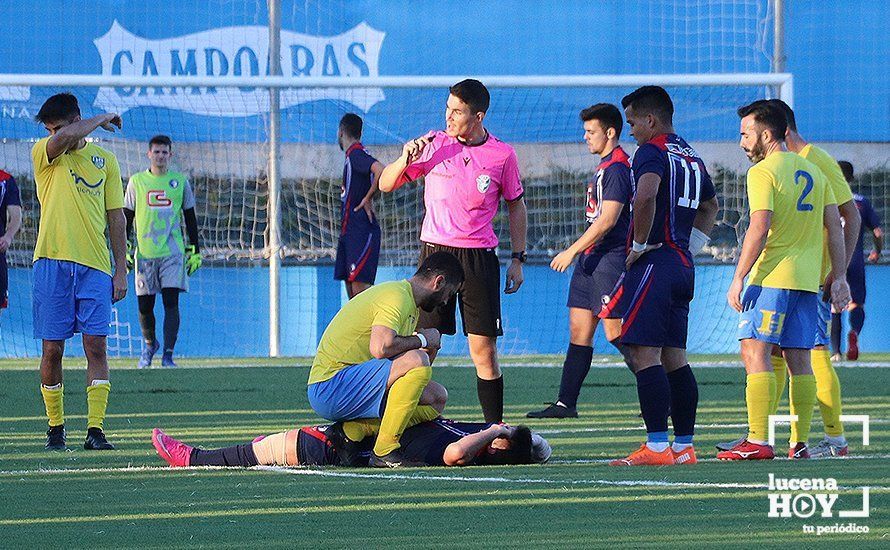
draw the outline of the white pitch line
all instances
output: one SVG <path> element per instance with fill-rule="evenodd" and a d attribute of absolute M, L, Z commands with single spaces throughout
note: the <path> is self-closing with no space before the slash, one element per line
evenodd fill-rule
<path fill-rule="evenodd" d="M 588 485 L 593 485 L 627 487 L 662 487 L 685 488 L 756 489 L 767 489 L 767 483 L 730 483 L 708 482 L 673 482 L 653 480 L 608 480 L 598 479 L 560 480 L 536 478 L 478 477 L 462 476 L 414 474 L 391 474 L 344 472 L 316 469 L 303 469 L 287 468 L 276 466 L 258 466 L 257 469 L 295 475 L 302 475 L 323 477 L 419 481 L 445 481 L 522 484 Z M 860 487 L 838 486 L 839 490 L 854 490 Z M 879 490 L 887 489 L 888 487 L 873 485 L 869 487 Z"/>
<path fill-rule="evenodd" d="M 412 474 L 347 472 L 325 469 L 291 468 L 276 466 L 258 466 L 251 468 L 235 468 L 215 466 L 205 466 L 182 468 L 172 468 L 161 466 L 132 466 L 116 468 L 51 469 L 16 470 L 0 471 L 0 476 L 48 475 L 57 474 L 131 473 L 180 471 L 189 472 L 236 470 L 251 470 L 268 471 L 287 474 L 336 478 L 432 481 L 444 481 L 494 483 L 529 484 L 578 485 L 592 485 L 634 487 L 720 488 L 729 489 L 762 489 L 768 486 L 764 483 L 673 482 L 652 480 L 557 479 L 533 478 L 515 478 L 487 476 L 433 475 L 420 473 Z M 840 458 L 836 460 L 861 460 L 888 459 L 890 454 Z M 603 459 L 569 461 L 552 461 L 554 463 L 576 464 L 609 462 Z M 890 488 L 886 486 L 869 485 L 876 490 L 886 490 Z M 853 490 L 859 487 L 838 486 L 843 490 Z M 699 462 L 716 462 L 716 459 L 703 459 Z"/>

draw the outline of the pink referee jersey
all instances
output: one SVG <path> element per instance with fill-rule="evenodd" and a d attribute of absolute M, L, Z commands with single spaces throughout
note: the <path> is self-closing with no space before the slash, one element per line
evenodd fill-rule
<path fill-rule="evenodd" d="M 463 248 L 492 248 L 497 246 L 498 240 L 491 223 L 498 210 L 500 196 L 510 201 L 520 198 L 524 192 L 521 182 L 516 155 L 512 147 L 489 134 L 487 140 L 480 145 L 468 146 L 442 131 L 435 131 L 426 135 L 434 140 L 425 147 L 420 158 L 406 168 L 401 177 L 402 182 L 415 180 L 425 175 L 424 201 L 426 212 L 421 231 L 421 241 L 440 245 Z"/>

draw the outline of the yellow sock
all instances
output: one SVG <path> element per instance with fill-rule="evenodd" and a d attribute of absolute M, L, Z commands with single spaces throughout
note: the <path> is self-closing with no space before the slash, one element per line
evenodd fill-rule
<path fill-rule="evenodd" d="M 826 435 L 836 437 L 842 436 L 844 432 L 840 417 L 842 413 L 841 400 L 841 389 L 839 379 L 830 359 L 830 354 L 828 350 L 813 350 L 811 354 L 812 367 L 816 382 L 816 395 L 820 408 Z"/>
<path fill-rule="evenodd" d="M 88 422 L 87 427 L 103 429 L 103 423 L 105 416 L 111 385 L 109 381 L 105 380 L 94 380 L 92 384 L 86 388 L 88 409 L 87 418 Z"/>
<path fill-rule="evenodd" d="M 776 381 L 776 393 L 774 398 L 770 405 L 770 414 L 776 414 L 784 393 L 787 376 L 787 364 L 784 359 L 784 357 L 778 356 L 771 356 L 771 363 L 773 367 Z"/>
<path fill-rule="evenodd" d="M 770 404 L 774 401 L 776 392 L 776 380 L 774 374 L 770 372 L 747 374 L 746 393 L 746 399 L 749 429 L 748 440 L 757 443 L 762 443 L 768 441 L 768 420 Z"/>
<path fill-rule="evenodd" d="M 409 420 L 406 429 L 421 423 L 433 420 L 439 417 L 440 413 L 433 407 L 428 405 L 418 405 Z"/>
<path fill-rule="evenodd" d="M 419 399 L 424 389 L 431 379 L 432 371 L 431 367 L 419 367 L 411 370 L 393 383 L 390 388 L 383 416 L 381 420 L 380 429 L 374 448 L 374 453 L 378 456 L 383 456 L 399 448 L 399 440 L 418 404 Z"/>
<path fill-rule="evenodd" d="M 375 418 L 371 419 L 358 419 L 343 422 L 343 430 L 347 438 L 355 442 L 361 441 L 368 437 L 371 437 L 378 433 L 380 426 L 380 419 Z"/>
<path fill-rule="evenodd" d="M 798 415 L 798 420 L 791 423 L 791 433 L 790 442 L 792 446 L 799 442 L 808 442 L 811 422 L 816 400 L 816 382 L 815 375 L 792 375 L 789 384 L 789 398 L 791 415 Z"/>
<path fill-rule="evenodd" d="M 42 394 L 49 426 L 59 426 L 64 424 L 64 417 L 63 396 L 64 384 L 59 384 L 48 388 L 41 384 L 40 390 Z"/>
<path fill-rule="evenodd" d="M 375 436 L 380 430 L 381 419 L 360 419 L 343 422 L 343 431 L 348 438 L 353 441 L 361 441 L 365 438 Z M 439 417 L 440 413 L 436 409 L 431 406 L 425 405 L 418 405 L 406 425 L 406 429 L 421 423 L 429 421 Z"/>

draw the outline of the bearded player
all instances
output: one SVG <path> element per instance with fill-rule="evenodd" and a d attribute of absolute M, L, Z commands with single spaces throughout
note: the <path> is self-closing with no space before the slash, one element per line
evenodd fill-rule
<path fill-rule="evenodd" d="M 770 408 L 777 395 L 776 379 L 770 357 L 773 346 L 779 347 L 791 373 L 790 394 L 791 406 L 799 418 L 792 422 L 791 458 L 807 458 L 807 442 L 816 395 L 816 383 L 810 360 L 818 323 L 818 293 L 821 282 L 823 227 L 827 230 L 831 270 L 825 284 L 830 290 L 832 306 L 844 308 L 850 299 L 845 277 L 846 267 L 842 229 L 835 199 L 823 173 L 812 163 L 786 149 L 787 118 L 780 107 L 761 101 L 739 108 L 741 147 L 754 165 L 748 172 L 746 180 L 750 209 L 750 222 L 727 298 L 730 306 L 741 314 L 738 335 L 746 376 L 746 396 L 749 430 L 746 439 L 729 449 L 718 453 L 717 458 L 724 460 L 760 460 L 774 458 L 774 450 L 767 440 Z"/>
<path fill-rule="evenodd" d="M 831 307 L 824 292 L 818 303 L 819 318 L 815 338 L 815 346 L 811 353 L 811 364 L 816 383 L 818 401 L 826 434 L 822 441 L 813 448 L 799 447 L 797 458 L 843 456 L 849 452 L 841 421 L 841 386 L 827 347 L 830 341 Z M 849 266 L 853 258 L 857 239 L 860 233 L 860 216 L 851 191 L 837 162 L 824 150 L 808 142 L 799 134 L 794 112 L 785 102 L 777 99 L 763 101 L 781 111 L 786 118 L 787 128 L 784 141 L 788 151 L 795 153 L 813 163 L 824 176 L 836 202 L 843 229 L 845 266 Z M 776 395 L 770 406 L 770 414 L 775 414 L 784 392 L 788 368 L 780 348 L 774 345 L 771 361 L 776 379 Z M 825 281 L 831 267 L 827 234 L 823 245 L 821 281 Z M 717 449 L 728 450 L 742 441 L 719 444 Z M 800 437 L 792 430 L 792 447 Z M 798 414 L 794 402 L 791 402 L 791 415 Z"/>

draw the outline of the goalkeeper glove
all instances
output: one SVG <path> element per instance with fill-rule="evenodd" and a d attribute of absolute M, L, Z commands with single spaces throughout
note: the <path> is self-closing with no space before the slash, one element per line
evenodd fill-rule
<path fill-rule="evenodd" d="M 190 276 L 202 266 L 202 257 L 193 244 L 185 248 L 187 276 Z"/>
<path fill-rule="evenodd" d="M 127 242 L 126 261 L 127 272 L 129 273 L 133 269 L 135 264 L 134 259 L 135 252 L 133 242 L 128 240 Z"/>

